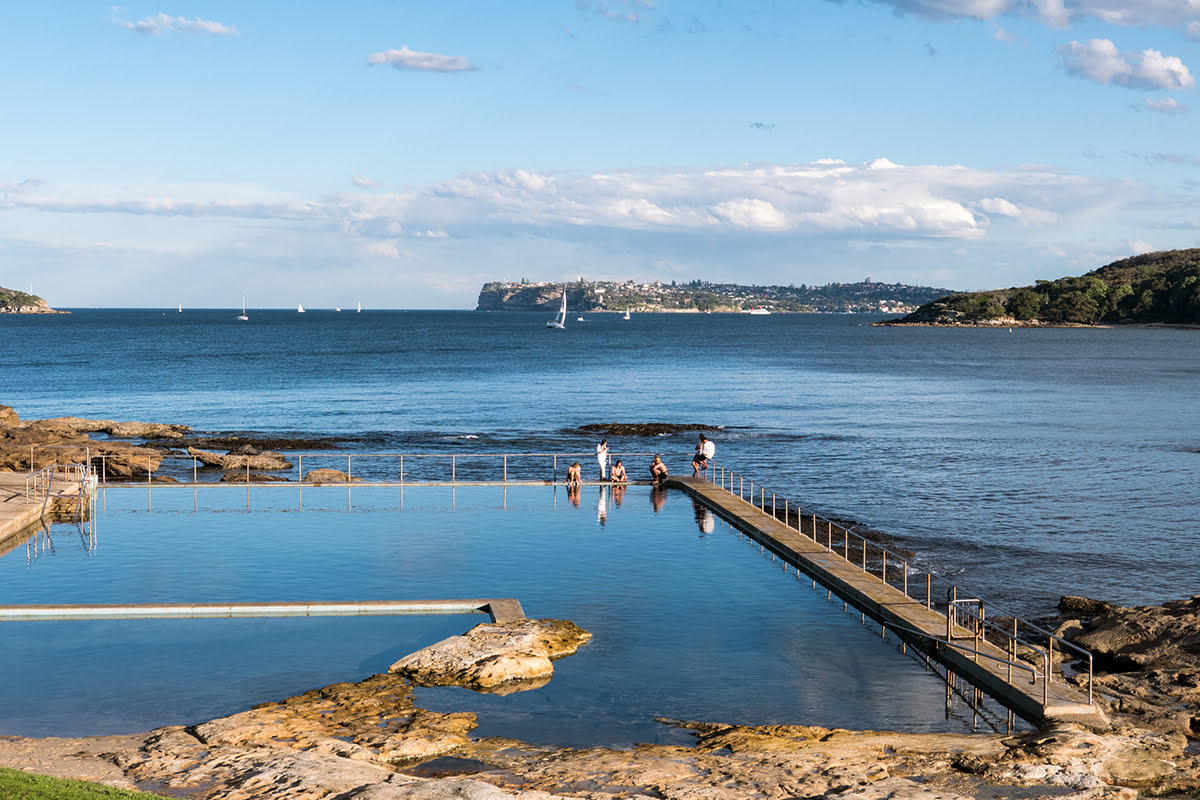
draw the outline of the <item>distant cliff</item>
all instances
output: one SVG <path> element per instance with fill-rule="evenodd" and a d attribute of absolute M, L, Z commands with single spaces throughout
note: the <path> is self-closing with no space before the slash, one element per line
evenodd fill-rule
<path fill-rule="evenodd" d="M 1065 277 L 1053 281 L 1039 280 L 1030 286 L 948 295 L 927 303 L 905 317 L 880 323 L 886 325 L 983 326 L 1064 326 L 1133 323 L 1150 323 L 1200 325 L 1200 248 L 1149 253 L 1117 261 L 1077 277 Z"/>
<path fill-rule="evenodd" d="M 44 299 L 35 295 L 0 287 L 0 313 L 27 314 L 64 314 L 69 312 L 52 309 Z"/>
<path fill-rule="evenodd" d="M 753 286 L 734 284 L 716 284 L 700 281 L 678 284 L 623 282 L 574 282 L 568 283 L 490 282 L 483 285 L 476 310 L 539 311 L 553 312 L 559 307 L 563 290 L 566 294 L 570 312 L 608 311 L 659 312 L 737 312 L 760 308 L 775 312 L 832 312 L 903 313 L 948 292 L 944 289 L 867 281 L 856 283 L 836 283 L 823 286 Z"/>

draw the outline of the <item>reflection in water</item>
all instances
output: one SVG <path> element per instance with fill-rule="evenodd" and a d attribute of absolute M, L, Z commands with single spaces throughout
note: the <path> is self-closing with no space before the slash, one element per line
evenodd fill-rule
<path fill-rule="evenodd" d="M 694 498 L 692 500 L 693 508 L 697 524 L 701 533 L 704 534 L 713 533 L 715 526 L 715 517 L 712 511 L 705 505 L 698 500 Z"/>
<path fill-rule="evenodd" d="M 616 484 L 611 487 L 613 504 L 618 508 L 620 508 L 623 502 L 627 489 L 627 485 L 621 484 Z"/>
<path fill-rule="evenodd" d="M 650 497 L 653 508 L 656 513 L 660 511 L 666 502 L 667 496 L 667 490 L 659 486 L 652 486 L 650 492 Z"/>
<path fill-rule="evenodd" d="M 607 491 L 607 487 L 601 486 L 597 506 L 597 521 L 602 528 L 606 523 L 608 514 Z"/>
<path fill-rule="evenodd" d="M 576 507 L 580 506 L 580 485 L 576 483 L 574 484 L 568 484 L 567 491 L 568 500 Z"/>

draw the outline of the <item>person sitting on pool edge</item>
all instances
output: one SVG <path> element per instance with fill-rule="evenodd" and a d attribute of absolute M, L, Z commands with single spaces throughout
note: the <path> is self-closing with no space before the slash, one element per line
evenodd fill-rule
<path fill-rule="evenodd" d="M 657 485 L 668 476 L 668 471 L 666 466 L 658 455 L 655 455 L 650 466 L 650 471 L 653 483 Z"/>
<path fill-rule="evenodd" d="M 695 454 L 692 460 L 693 472 L 693 477 L 698 477 L 701 471 L 706 471 L 708 466 L 708 461 L 715 452 L 715 447 L 712 442 L 708 440 L 704 434 L 700 434 L 698 443 L 695 448 Z"/>
<path fill-rule="evenodd" d="M 581 466 L 577 460 L 568 469 L 566 482 L 568 486 L 578 486 L 581 481 Z"/>
<path fill-rule="evenodd" d="M 610 471 L 610 481 L 614 483 L 624 483 L 628 482 L 626 471 L 621 460 L 616 460 Z"/>

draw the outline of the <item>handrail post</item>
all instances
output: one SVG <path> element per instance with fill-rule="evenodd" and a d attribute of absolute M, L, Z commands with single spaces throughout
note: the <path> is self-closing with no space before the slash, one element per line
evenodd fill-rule
<path fill-rule="evenodd" d="M 347 454 L 347 473 L 348 483 L 352 475 L 351 460 L 352 456 L 351 454 Z"/>
<path fill-rule="evenodd" d="M 298 484 L 301 484 L 303 481 L 303 470 L 302 468 L 303 454 L 299 454 L 297 467 L 298 471 Z"/>
<path fill-rule="evenodd" d="M 451 455 L 452 474 L 452 478 L 451 482 L 452 484 L 456 483 L 456 455 Z"/>
<path fill-rule="evenodd" d="M 507 484 L 508 481 L 507 476 L 507 454 L 503 454 L 503 483 Z"/>

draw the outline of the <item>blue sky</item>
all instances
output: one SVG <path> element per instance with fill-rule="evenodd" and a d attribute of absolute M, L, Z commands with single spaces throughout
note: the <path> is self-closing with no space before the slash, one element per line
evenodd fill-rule
<path fill-rule="evenodd" d="M 33 290 L 57 306 L 235 307 L 245 288 L 251 306 L 470 308 L 484 280 L 628 279 L 798 284 L 873 279 L 971 290 L 1016 285 L 1085 271 L 1139 252 L 1197 246 L 1200 229 L 1200 105 L 1194 69 L 1200 70 L 1200 4 L 1195 0 L 823 0 L 710 2 L 562 0 L 508 4 L 481 2 L 171 2 L 117 7 L 76 2 L 6 3 L 0 34 L 0 286 Z"/>

